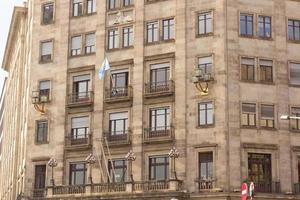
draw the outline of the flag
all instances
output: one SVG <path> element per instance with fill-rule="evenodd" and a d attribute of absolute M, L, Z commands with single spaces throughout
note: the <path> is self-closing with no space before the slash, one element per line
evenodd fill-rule
<path fill-rule="evenodd" d="M 106 56 L 105 57 L 105 58 L 100 69 L 99 70 L 99 78 L 100 80 L 104 78 L 105 74 L 106 71 L 110 69 L 109 61 L 108 60 Z"/>

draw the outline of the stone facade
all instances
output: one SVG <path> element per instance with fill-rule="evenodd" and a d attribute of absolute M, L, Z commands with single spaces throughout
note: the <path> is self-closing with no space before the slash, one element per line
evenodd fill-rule
<path fill-rule="evenodd" d="M 290 62 L 300 62 L 300 44 L 289 40 L 287 32 L 288 19 L 300 19 L 300 1 L 294 0 L 135 0 L 133 5 L 109 10 L 106 0 L 96 0 L 96 12 L 87 15 L 88 1 L 84 0 L 82 16 L 72 17 L 73 3 L 69 0 L 29 0 L 25 8 L 16 8 L 13 20 L 3 66 L 10 74 L 6 85 L 5 112 L 5 120 L 1 166 L 0 195 L 1 200 L 14 199 L 20 194 L 26 197 L 34 197 L 36 166 L 46 164 L 46 188 L 42 196 L 52 199 L 181 199 L 239 199 L 241 183 L 249 177 L 249 168 L 248 157 L 250 153 L 269 154 L 271 159 L 271 181 L 275 183 L 277 189 L 257 194 L 257 199 L 298 199 L 296 187 L 299 180 L 298 167 L 300 152 L 300 144 L 299 131 L 291 130 L 289 121 L 280 120 L 280 115 L 291 113 L 291 107 L 300 107 L 300 87 L 290 84 Z M 96 192 L 97 184 L 101 183 L 108 187 L 105 168 L 106 162 L 104 158 L 121 159 L 131 150 L 135 153 L 136 159 L 132 164 L 132 172 L 135 183 L 129 182 L 118 189 L 102 189 Z M 156 183 L 147 183 L 149 176 L 149 156 L 167 155 L 174 145 L 180 154 L 175 163 L 175 169 L 178 181 L 171 180 L 163 185 Z M 150 119 L 150 109 L 170 107 L 170 137 L 153 140 L 146 135 Z M 70 178 L 70 163 L 84 161 L 89 154 L 95 155 L 97 161 L 92 167 L 88 166 L 86 177 L 91 172 L 93 182 L 74 192 L 68 187 Z M 109 131 L 109 121 L 110 113 L 128 112 L 128 139 L 124 142 L 108 143 L 108 149 L 102 137 Z M 147 85 L 150 81 L 150 67 L 156 63 L 169 63 L 172 86 L 168 90 L 158 94 L 147 93 Z M 201 95 L 192 80 L 199 57 L 213 56 L 213 81 L 209 82 L 208 95 Z M 110 72 L 124 69 L 128 71 L 129 94 L 124 98 L 113 99 L 107 96 L 106 89 L 110 88 Z M 89 120 L 89 142 L 84 145 L 74 146 L 69 144 L 72 118 L 86 116 Z M 199 153 L 211 152 L 213 160 L 212 174 L 214 178 L 212 186 L 199 191 Z M 108 50 L 108 31 L 112 29 L 119 30 L 121 47 L 123 27 L 133 26 L 134 40 L 132 47 Z M 84 43 L 89 33 L 95 33 L 95 54 L 71 56 L 72 47 L 71 42 L 73 37 L 81 35 Z M 73 99 L 74 87 L 74 78 L 80 75 L 89 75 L 90 81 L 88 91 L 92 92 L 86 102 L 77 102 Z M 38 112 L 31 103 L 31 94 L 39 89 L 39 83 L 45 80 L 51 80 L 49 102 L 37 104 L 46 112 Z M 213 102 L 213 124 L 204 127 L 198 125 L 198 103 Z M 241 120 L 243 103 L 251 103 L 256 105 L 255 115 L 256 123 L 255 127 L 243 127 Z M 245 57 L 255 59 L 255 81 L 243 81 L 241 75 L 241 60 Z M 260 76 L 259 64 L 261 59 L 273 60 L 273 81 L 269 83 L 261 83 Z M 261 115 L 260 107 L 265 104 L 274 106 L 274 128 L 263 128 L 260 123 Z M 212 32 L 204 35 L 197 34 L 199 13 L 212 12 Z M 257 36 L 259 16 L 271 16 L 271 37 L 266 39 Z M 253 17 L 253 35 L 246 37 L 240 35 L 240 14 L 247 14 Z M 163 19 L 175 18 L 175 38 L 167 41 L 163 40 Z M 39 120 L 48 121 L 48 133 L 46 142 L 40 145 L 36 141 L 36 125 Z M 153 21 L 159 21 L 159 41 L 148 44 L 146 24 Z M 52 41 L 53 47 L 50 62 L 41 62 L 41 46 L 44 41 Z M 44 5 L 54 3 L 53 21 L 45 26 L 42 16 Z M 108 57 L 111 68 L 102 81 L 98 77 L 98 72 L 104 59 L 104 54 Z M 58 165 L 53 169 L 55 184 L 54 188 L 51 183 L 52 170 L 47 164 L 50 158 L 56 158 Z M 170 161 L 169 170 L 173 167 Z M 81 51 L 85 49 L 81 44 Z"/>

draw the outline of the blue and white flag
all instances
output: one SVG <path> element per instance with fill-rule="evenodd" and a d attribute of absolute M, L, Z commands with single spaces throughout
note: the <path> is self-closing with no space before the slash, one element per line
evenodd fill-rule
<path fill-rule="evenodd" d="M 106 56 L 105 57 L 105 58 L 99 71 L 99 78 L 100 80 L 104 78 L 105 74 L 106 71 L 111 69 L 110 68 L 109 62 Z"/>

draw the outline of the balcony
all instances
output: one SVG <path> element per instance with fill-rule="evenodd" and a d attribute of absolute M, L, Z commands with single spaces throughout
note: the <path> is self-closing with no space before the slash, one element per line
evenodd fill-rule
<path fill-rule="evenodd" d="M 126 87 L 118 87 L 106 88 L 105 91 L 105 102 L 108 103 L 116 103 L 121 102 L 128 101 L 132 100 L 132 87 L 130 86 Z"/>
<path fill-rule="evenodd" d="M 108 132 L 107 132 L 103 135 L 106 137 L 107 141 L 110 146 L 129 145 L 131 141 L 130 140 L 130 135 L 131 131 L 128 129 L 129 130 L 119 131 L 115 131 L 114 133 Z"/>
<path fill-rule="evenodd" d="M 142 192 L 155 191 L 168 190 L 169 188 L 169 182 L 167 181 L 145 181 L 143 182 L 134 182 L 133 187 L 133 191 L 144 191 Z"/>
<path fill-rule="evenodd" d="M 83 149 L 90 148 L 92 145 L 92 134 L 87 132 L 83 134 L 78 134 L 72 133 L 67 136 L 66 135 L 65 141 L 65 145 L 67 150 L 70 149 Z"/>
<path fill-rule="evenodd" d="M 89 106 L 93 104 L 93 96 L 94 98 L 93 92 L 82 92 L 80 93 L 73 93 L 68 96 L 68 106 L 69 108 L 74 107 Z"/>
<path fill-rule="evenodd" d="M 254 183 L 255 187 L 255 191 L 258 193 L 281 193 L 281 191 L 280 182 L 276 182 L 272 181 L 274 182 L 260 182 Z"/>
<path fill-rule="evenodd" d="M 125 192 L 126 190 L 126 184 L 124 183 L 103 183 L 99 184 L 93 184 L 92 187 L 92 193 L 102 193 L 119 192 Z"/>
<path fill-rule="evenodd" d="M 81 194 L 86 192 L 86 186 L 84 185 L 69 185 L 65 186 L 57 186 L 53 187 L 53 195 L 57 195 L 72 194 Z"/>
<path fill-rule="evenodd" d="M 174 127 L 172 126 L 164 126 L 162 127 L 153 127 L 144 129 L 144 142 L 157 142 L 172 141 L 174 138 Z"/>
<path fill-rule="evenodd" d="M 216 190 L 215 185 L 216 180 L 214 179 L 205 179 L 199 178 L 201 179 L 196 179 L 195 182 L 196 182 L 198 186 L 198 190 L 201 192 L 212 192 Z"/>
<path fill-rule="evenodd" d="M 173 81 L 171 80 L 162 82 L 157 82 L 149 83 L 145 84 L 145 98 L 153 98 L 157 97 L 170 96 L 174 94 L 175 90 L 175 85 Z"/>

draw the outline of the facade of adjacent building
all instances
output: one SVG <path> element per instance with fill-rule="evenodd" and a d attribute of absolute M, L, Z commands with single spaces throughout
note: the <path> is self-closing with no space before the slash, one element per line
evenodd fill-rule
<path fill-rule="evenodd" d="M 300 119 L 281 120 L 280 115 L 300 116 L 300 1 L 296 0 L 66 0 L 29 0 L 23 8 L 15 8 L 5 55 L 2 67 L 10 73 L 5 88 L 5 100 L 0 168 L 0 200 L 9 200 L 18 198 L 53 199 L 218 199 L 239 199 L 241 183 L 254 181 L 256 199 L 300 199 Z M 99 71 L 106 57 L 110 67 L 102 78 Z M 169 151 L 175 146 L 180 155 L 173 153 Z M 133 152 L 135 156 L 127 157 L 128 152 Z"/>

